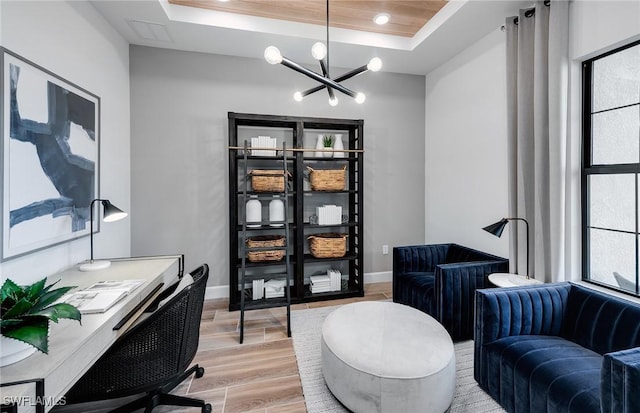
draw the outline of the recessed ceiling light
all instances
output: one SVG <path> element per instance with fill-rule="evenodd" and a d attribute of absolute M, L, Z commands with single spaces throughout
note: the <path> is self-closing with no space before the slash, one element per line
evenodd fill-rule
<path fill-rule="evenodd" d="M 387 13 L 380 13 L 376 15 L 373 20 L 376 24 L 381 25 L 383 25 L 389 22 L 390 18 L 390 15 Z"/>

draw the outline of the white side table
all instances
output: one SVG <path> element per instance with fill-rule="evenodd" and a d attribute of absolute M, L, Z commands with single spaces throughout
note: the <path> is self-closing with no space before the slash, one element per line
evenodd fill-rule
<path fill-rule="evenodd" d="M 517 274 L 507 273 L 494 273 L 490 274 L 488 278 L 491 283 L 498 287 L 511 287 L 531 285 L 542 284 L 543 282 L 538 280 Z"/>

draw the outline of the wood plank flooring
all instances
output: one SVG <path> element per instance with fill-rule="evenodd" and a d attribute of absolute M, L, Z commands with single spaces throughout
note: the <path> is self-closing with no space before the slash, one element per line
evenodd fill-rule
<path fill-rule="evenodd" d="M 212 405 L 212 413 L 307 413 L 292 340 L 286 336 L 286 308 L 281 308 L 247 311 L 245 317 L 244 344 L 239 344 L 239 311 L 229 312 L 227 299 L 205 301 L 200 329 L 201 333 L 198 351 L 193 362 L 205 368 L 205 375 L 198 379 L 191 377 L 178 386 L 172 393 L 205 400 Z M 358 301 L 369 301 L 386 300 L 392 298 L 392 287 L 390 282 L 365 285 L 365 297 L 294 305 L 292 311 L 345 304 Z M 66 413 L 102 413 L 125 403 L 120 399 L 117 404 L 113 401 L 63 407 L 58 411 Z M 161 406 L 154 409 L 154 413 L 197 413 L 199 409 Z"/>
<path fill-rule="evenodd" d="M 178 388 L 175 393 L 203 399 L 212 404 L 214 413 L 305 413 L 306 409 L 292 341 L 286 334 L 286 308 L 280 308 L 249 311 L 245 313 L 245 331 L 244 344 L 239 345 L 239 311 L 229 312 L 227 300 L 205 301 L 201 327 L 200 345 L 194 361 L 205 368 L 205 375 L 199 379 L 194 379 Z M 365 300 L 386 300 L 391 298 L 391 282 L 365 285 L 365 297 L 294 305 L 292 311 L 304 309 L 338 305 Z M 193 412 L 197 410 L 191 409 L 161 408 L 157 412 Z"/>

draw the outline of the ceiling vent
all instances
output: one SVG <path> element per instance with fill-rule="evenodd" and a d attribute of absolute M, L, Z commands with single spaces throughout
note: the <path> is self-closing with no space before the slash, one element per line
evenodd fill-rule
<path fill-rule="evenodd" d="M 140 38 L 147 40 L 152 40 L 166 42 L 171 42 L 171 39 L 164 25 L 155 23 L 133 20 L 129 20 L 128 22 L 131 27 Z"/>

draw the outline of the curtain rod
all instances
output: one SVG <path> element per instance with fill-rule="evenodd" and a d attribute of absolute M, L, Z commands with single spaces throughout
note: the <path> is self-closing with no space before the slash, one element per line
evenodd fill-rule
<path fill-rule="evenodd" d="M 525 9 L 525 14 L 524 12 L 525 17 L 529 18 L 535 15 L 535 7 L 527 9 Z M 551 3 L 551 0 L 546 0 L 542 3 L 546 6 L 549 7 Z M 518 25 L 519 21 L 519 17 L 517 16 L 513 19 L 514 24 Z M 503 32 L 506 29 L 505 25 L 501 25 L 500 28 Z"/>

